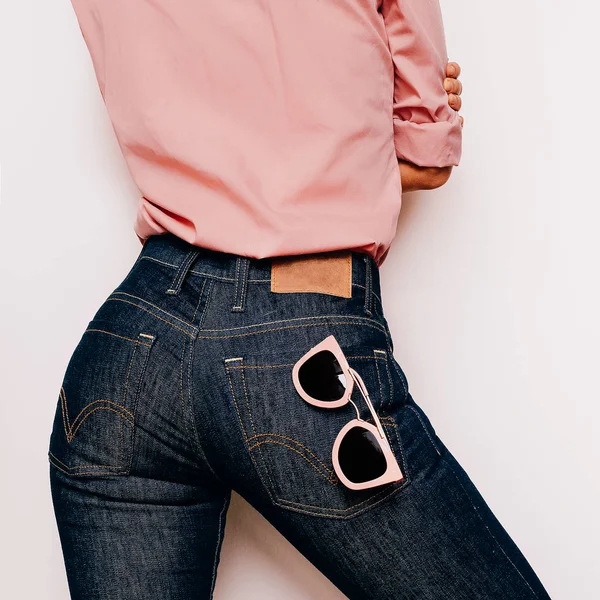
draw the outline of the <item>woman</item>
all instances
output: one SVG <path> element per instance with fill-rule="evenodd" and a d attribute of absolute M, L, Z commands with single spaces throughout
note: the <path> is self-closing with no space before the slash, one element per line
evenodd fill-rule
<path fill-rule="evenodd" d="M 446 49 L 439 4 L 434 0 L 234 0 L 96 2 L 72 0 L 119 143 L 141 194 L 135 231 L 144 246 L 129 273 L 93 316 L 70 360 L 59 395 L 49 451 L 52 494 L 72 599 L 211 599 L 231 489 L 241 494 L 350 599 L 548 599 L 538 578 L 409 393 L 406 377 L 396 360 L 382 301 L 379 274 L 395 232 L 402 190 L 429 189 L 445 184 L 461 153 L 460 82 L 445 77 Z"/>

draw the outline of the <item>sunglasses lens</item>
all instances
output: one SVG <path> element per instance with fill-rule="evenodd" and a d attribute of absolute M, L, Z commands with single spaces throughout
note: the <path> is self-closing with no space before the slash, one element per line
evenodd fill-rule
<path fill-rule="evenodd" d="M 386 459 L 376 436 L 370 431 L 360 426 L 356 426 L 349 430 L 342 439 L 339 450 L 339 464 L 345 476 L 353 483 L 362 483 L 373 480 L 384 474 L 387 468 Z"/>
<path fill-rule="evenodd" d="M 301 365 L 298 372 L 299 381 L 306 393 L 313 398 L 323 401 L 334 401 L 342 398 L 346 389 L 346 381 L 341 367 L 337 359 L 333 353 L 327 350 L 317 352 Z"/>

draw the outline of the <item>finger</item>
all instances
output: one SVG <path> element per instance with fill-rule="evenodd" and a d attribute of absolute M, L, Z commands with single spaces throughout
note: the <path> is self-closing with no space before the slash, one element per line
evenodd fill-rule
<path fill-rule="evenodd" d="M 460 116 L 459 115 L 459 119 L 461 127 L 464 127 L 464 117 Z"/>
<path fill-rule="evenodd" d="M 462 84 L 459 80 L 450 78 L 446 78 L 443 82 L 444 89 L 449 93 L 453 93 L 457 95 L 461 95 L 462 91 Z"/>
<path fill-rule="evenodd" d="M 462 102 L 461 97 L 455 94 L 449 94 L 449 98 L 448 102 L 451 107 L 452 108 L 457 111 L 461 110 L 462 104 Z"/>
<path fill-rule="evenodd" d="M 452 61 L 447 63 L 446 68 L 446 75 L 449 77 L 456 78 L 460 76 L 461 70 L 460 65 L 457 63 Z"/>

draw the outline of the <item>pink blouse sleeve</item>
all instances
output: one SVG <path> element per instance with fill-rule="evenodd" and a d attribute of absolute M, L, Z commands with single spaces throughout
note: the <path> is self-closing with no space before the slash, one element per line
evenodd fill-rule
<path fill-rule="evenodd" d="M 439 0 L 383 0 L 382 9 L 395 71 L 393 118 L 395 149 L 398 158 L 420 166 L 439 167 L 458 165 L 461 156 L 462 132 L 458 112 L 449 106 L 447 93 L 443 86 L 446 65 L 448 61 L 442 17 Z"/>

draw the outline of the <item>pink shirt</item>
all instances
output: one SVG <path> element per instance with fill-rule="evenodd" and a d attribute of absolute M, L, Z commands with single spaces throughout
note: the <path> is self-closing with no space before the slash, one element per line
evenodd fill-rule
<path fill-rule="evenodd" d="M 258 258 L 348 248 L 369 253 L 381 266 L 395 233 L 401 202 L 401 186 L 397 157 L 422 166 L 458 165 L 461 152 L 461 128 L 457 112 L 450 108 L 443 85 L 447 55 L 439 0 L 71 0 L 73 4 L 120 147 L 141 195 L 134 229 L 140 240 L 168 231 L 196 245 Z"/>

